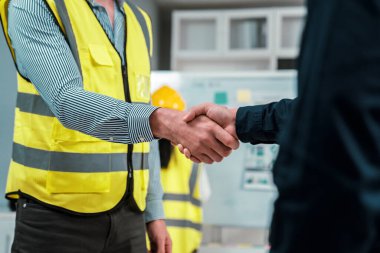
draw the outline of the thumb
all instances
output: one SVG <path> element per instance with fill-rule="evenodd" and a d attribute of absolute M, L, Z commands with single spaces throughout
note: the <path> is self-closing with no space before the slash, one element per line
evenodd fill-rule
<path fill-rule="evenodd" d="M 186 123 L 190 122 L 195 119 L 197 115 L 196 114 L 193 110 L 191 110 L 187 112 L 183 118 L 183 119 Z"/>
<path fill-rule="evenodd" d="M 226 131 L 230 134 L 236 139 L 239 140 L 238 135 L 237 137 L 236 129 L 235 125 L 231 124 L 229 126 L 228 124 L 225 128 Z"/>
<path fill-rule="evenodd" d="M 183 119 L 185 122 L 189 122 L 193 120 L 198 116 L 202 115 L 206 115 L 209 109 L 210 105 L 209 103 L 205 103 L 200 105 L 192 107 L 185 115 L 183 118 Z"/>

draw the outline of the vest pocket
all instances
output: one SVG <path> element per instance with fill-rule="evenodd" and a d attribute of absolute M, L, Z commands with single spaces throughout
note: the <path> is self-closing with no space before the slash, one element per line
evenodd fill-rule
<path fill-rule="evenodd" d="M 120 58 L 116 55 L 117 53 L 109 51 L 111 50 L 106 45 L 100 44 L 89 44 L 88 47 L 84 47 L 80 49 L 81 55 L 81 61 L 83 78 L 84 88 L 85 90 L 104 95 L 109 96 L 113 96 L 115 92 L 115 84 L 116 76 L 120 71 L 120 67 L 117 66 L 120 65 Z"/>
<path fill-rule="evenodd" d="M 90 44 L 89 47 L 90 54 L 95 63 L 96 63 L 99 65 L 112 67 L 114 65 L 110 56 L 107 50 L 107 47 L 103 45 L 99 44 Z"/>
<path fill-rule="evenodd" d="M 143 103 L 149 103 L 150 101 L 150 90 L 151 84 L 150 75 L 148 74 L 142 74 L 138 72 L 132 71 L 132 76 L 133 80 L 130 81 L 130 87 L 132 99 L 134 102 Z"/>

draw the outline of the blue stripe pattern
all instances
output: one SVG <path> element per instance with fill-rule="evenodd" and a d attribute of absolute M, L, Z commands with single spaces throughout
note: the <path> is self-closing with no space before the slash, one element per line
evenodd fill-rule
<path fill-rule="evenodd" d="M 156 107 L 139 104 L 132 104 L 99 94 L 89 92 L 84 90 L 79 71 L 69 47 L 54 20 L 44 0 L 27 1 L 23 0 L 11 0 L 9 7 L 9 33 L 16 56 L 16 63 L 21 74 L 29 79 L 35 86 L 41 96 L 53 113 L 65 127 L 79 131 L 97 138 L 113 142 L 129 144 L 154 140 L 149 124 L 149 117 Z M 116 5 L 115 12 L 114 29 L 112 26 L 107 13 L 105 9 L 93 0 L 88 0 L 90 5 L 106 33 L 124 60 L 125 23 L 121 0 Z"/>

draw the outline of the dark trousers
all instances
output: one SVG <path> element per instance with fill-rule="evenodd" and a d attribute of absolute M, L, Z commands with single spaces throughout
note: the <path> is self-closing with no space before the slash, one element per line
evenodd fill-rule
<path fill-rule="evenodd" d="M 80 216 L 54 210 L 25 199 L 19 199 L 17 205 L 15 236 L 12 248 L 12 253 L 109 253 L 147 253 L 146 247 L 145 224 L 143 214 L 139 214 L 132 211 L 126 205 L 118 209 L 111 212 L 94 216 Z"/>

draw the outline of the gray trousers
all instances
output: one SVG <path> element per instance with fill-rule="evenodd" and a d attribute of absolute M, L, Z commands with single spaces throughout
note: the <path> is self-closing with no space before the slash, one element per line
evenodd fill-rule
<path fill-rule="evenodd" d="M 17 203 L 15 236 L 12 248 L 12 253 L 115 253 L 147 253 L 146 247 L 145 226 L 143 215 L 131 211 L 126 204 L 114 211 L 94 216 L 83 216 L 75 215 L 51 209 L 29 200 L 24 199 L 20 199 Z"/>

